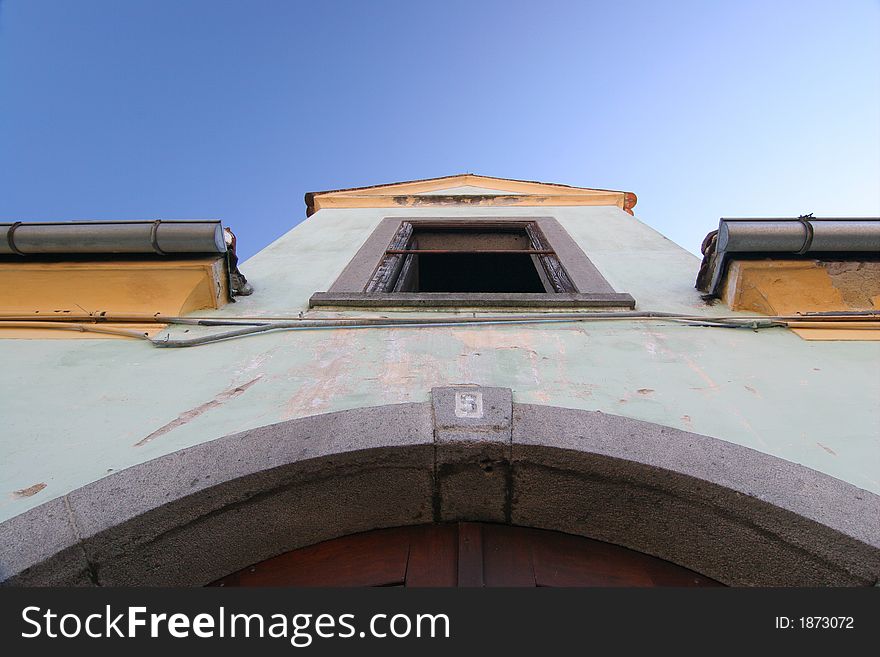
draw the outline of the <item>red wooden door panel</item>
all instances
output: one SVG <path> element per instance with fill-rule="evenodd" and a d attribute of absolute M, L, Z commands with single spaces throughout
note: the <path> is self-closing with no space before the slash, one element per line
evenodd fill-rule
<path fill-rule="evenodd" d="M 486 586 L 497 587 L 505 586 L 528 587 L 537 586 L 533 563 L 532 551 L 535 540 L 540 540 L 544 532 L 537 532 L 518 527 L 503 525 L 474 525 L 481 528 L 483 535 L 484 581 Z"/>
<path fill-rule="evenodd" d="M 339 538 L 289 552 L 253 565 L 219 580 L 212 585 L 222 586 L 524 586 L 719 586 L 715 581 L 666 561 L 607 543 L 556 532 L 511 526 L 475 523 L 425 525 L 379 530 Z"/>
<path fill-rule="evenodd" d="M 540 586 L 627 586 L 640 587 L 663 586 L 695 586 L 718 585 L 713 580 L 671 563 L 648 555 L 603 542 L 556 532 L 541 532 L 541 539 L 531 542 L 536 584 Z"/>
<path fill-rule="evenodd" d="M 403 528 L 357 534 L 292 551 L 264 561 L 219 580 L 217 584 L 228 586 L 369 586 L 402 585 L 405 581 L 408 558 L 408 528 Z"/>
<path fill-rule="evenodd" d="M 419 587 L 455 587 L 458 581 L 458 534 L 456 524 L 437 524 L 420 527 L 410 528 L 409 551 L 409 560 L 406 575 L 406 586 Z"/>

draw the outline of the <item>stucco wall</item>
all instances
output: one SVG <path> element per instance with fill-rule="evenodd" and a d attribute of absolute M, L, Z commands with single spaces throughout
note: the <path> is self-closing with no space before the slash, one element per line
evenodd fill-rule
<path fill-rule="evenodd" d="M 158 350 L 143 342 L 112 340 L 1 340 L 4 375 L 0 380 L 0 454 L 0 519 L 9 518 L 121 469 L 222 436 L 314 414 L 388 404 L 429 401 L 431 387 L 469 383 L 513 389 L 513 403 L 547 405 L 603 412 L 647 421 L 721 439 L 799 463 L 875 493 L 880 492 L 880 375 L 872 364 L 880 359 L 880 343 L 808 342 L 783 329 L 755 331 L 692 327 L 664 322 L 609 321 L 538 326 L 415 328 L 278 332 L 189 349 Z M 601 207 L 425 210 L 321 210 L 241 266 L 256 293 L 212 314 L 222 316 L 287 316 L 305 312 L 310 294 L 326 290 L 383 216 L 553 216 L 567 229 L 616 291 L 632 293 L 639 309 L 717 315 L 727 313 L 725 307 L 706 307 L 693 287 L 699 260 L 621 210 Z M 202 329 L 177 327 L 175 336 L 191 336 Z M 381 312 L 349 311 L 345 316 L 377 316 Z"/>
<path fill-rule="evenodd" d="M 104 586 L 133 585 L 201 585 L 288 550 L 363 531 L 431 522 L 480 521 L 552 529 L 602 540 L 663 558 L 728 584 L 775 586 L 872 586 L 880 573 L 880 526 L 864 521 L 880 514 L 880 497 L 812 470 L 725 441 L 604 413 L 513 403 L 510 389 L 469 386 L 433 389 L 430 402 L 378 406 L 290 420 L 202 443 L 115 473 L 0 524 L 0 584 Z"/>

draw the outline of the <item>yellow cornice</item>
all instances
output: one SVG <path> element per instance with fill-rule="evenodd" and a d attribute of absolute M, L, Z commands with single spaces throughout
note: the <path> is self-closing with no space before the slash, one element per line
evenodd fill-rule
<path fill-rule="evenodd" d="M 419 207 L 453 205 L 508 206 L 526 206 L 557 205 L 566 206 L 589 205 L 616 205 L 630 214 L 638 199 L 633 192 L 573 187 L 557 184 L 497 178 L 472 174 L 460 174 L 438 178 L 394 183 L 367 187 L 306 193 L 307 214 L 311 214 L 323 208 Z M 471 195 L 437 195 L 428 193 L 459 186 L 470 186 L 488 188 L 499 192 Z"/>
<path fill-rule="evenodd" d="M 208 258 L 130 261 L 126 260 L 35 262 L 13 260 L 0 263 L 0 278 L 4 283 L 0 298 L 0 314 L 28 316 L 35 320 L 85 314 L 100 317 L 106 315 L 180 316 L 201 309 L 219 308 L 228 301 L 228 283 L 225 257 Z M 0 338 L 14 336 L 5 329 L 0 332 Z M 76 333 L 66 332 L 61 334 L 71 338 Z M 49 331 L 40 331 L 41 336 Z"/>
<path fill-rule="evenodd" d="M 491 207 L 497 206 L 588 206 L 613 205 L 624 209 L 625 196 L 619 193 L 597 193 L 593 194 L 549 195 L 520 194 L 500 195 L 362 195 L 315 197 L 314 211 L 326 208 L 400 208 L 462 205 Z"/>

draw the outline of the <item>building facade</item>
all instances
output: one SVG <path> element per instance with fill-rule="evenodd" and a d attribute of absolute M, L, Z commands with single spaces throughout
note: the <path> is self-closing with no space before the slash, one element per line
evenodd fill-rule
<path fill-rule="evenodd" d="M 306 195 L 308 218 L 240 266 L 211 222 L 148 224 L 123 237 L 117 224 L 61 235 L 32 224 L 1 225 L 0 268 L 7 282 L 0 298 L 2 457 L 0 508 L 0 579 L 14 585 L 192 585 L 249 583 L 242 572 L 270 573 L 250 583 L 303 583 L 290 572 L 351 572 L 349 579 L 314 578 L 308 583 L 514 583 L 574 583 L 778 585 L 874 585 L 880 576 L 880 386 L 878 220 L 843 220 L 832 229 L 812 218 L 759 223 L 757 230 L 839 240 L 814 251 L 802 242 L 775 250 L 756 237 L 748 253 L 720 227 L 703 263 L 634 217 L 634 193 L 462 175 Z M 402 573 L 365 574 L 398 550 Z M 558 572 L 568 558 L 579 577 L 558 582 L 540 572 Z"/>

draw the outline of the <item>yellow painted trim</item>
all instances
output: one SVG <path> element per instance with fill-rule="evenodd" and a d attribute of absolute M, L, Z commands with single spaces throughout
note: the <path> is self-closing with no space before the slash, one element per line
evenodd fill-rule
<path fill-rule="evenodd" d="M 734 260 L 729 264 L 721 298 L 731 309 L 762 313 L 766 315 L 789 315 L 808 312 L 880 310 L 880 262 L 827 263 L 816 260 L 769 260 Z"/>
<path fill-rule="evenodd" d="M 729 264 L 721 298 L 731 309 L 759 313 L 770 316 L 818 312 L 880 310 L 880 262 L 827 263 L 816 260 L 769 260 L 734 260 Z M 786 323 L 795 333 L 804 340 L 866 340 L 873 341 L 880 340 L 880 323 L 847 321 L 823 322 L 805 320 Z"/>
<path fill-rule="evenodd" d="M 196 310 L 219 308 L 229 300 L 225 258 L 200 258 L 183 260 L 24 262 L 11 261 L 0 263 L 0 315 L 20 314 L 34 317 L 93 314 L 126 315 L 155 315 L 180 316 Z"/>
<path fill-rule="evenodd" d="M 801 338 L 806 340 L 827 341 L 880 341 L 880 330 L 860 329 L 836 329 L 814 328 L 797 328 L 792 331 Z"/>
<path fill-rule="evenodd" d="M 814 321 L 804 320 L 792 321 L 786 322 L 790 329 L 812 329 L 835 330 L 876 330 L 880 329 L 880 321 L 849 321 L 842 319 L 838 321 Z"/>
<path fill-rule="evenodd" d="M 558 184 L 515 180 L 470 174 L 461 174 L 434 179 L 400 182 L 383 185 L 343 190 L 310 193 L 306 195 L 307 210 L 308 216 L 323 208 L 355 208 L 432 206 L 443 205 L 549 205 L 576 206 L 615 205 L 631 215 L 638 199 L 633 192 L 575 187 Z M 498 192 L 477 195 L 457 194 L 425 194 L 462 186 L 472 186 L 495 190 Z M 530 203 L 523 198 L 533 198 Z"/>
<path fill-rule="evenodd" d="M 515 206 L 614 206 L 624 209 L 625 197 L 624 193 L 606 192 L 594 192 L 586 194 L 554 195 L 543 195 L 459 196 L 406 195 L 400 196 L 316 196 L 314 200 L 315 211 L 327 208 L 397 208 L 455 206 L 475 206 L 492 207 Z"/>

